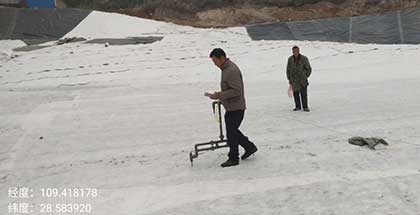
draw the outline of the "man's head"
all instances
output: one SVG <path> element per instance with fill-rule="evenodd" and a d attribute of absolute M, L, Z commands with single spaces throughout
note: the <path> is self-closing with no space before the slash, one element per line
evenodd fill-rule
<path fill-rule="evenodd" d="M 215 65 L 220 68 L 225 63 L 226 59 L 226 53 L 222 50 L 224 49 L 219 48 L 214 48 L 210 54 L 210 57 Z"/>
<path fill-rule="evenodd" d="M 293 54 L 294 57 L 298 57 L 300 53 L 299 47 L 297 46 L 293 46 L 292 50 Z"/>

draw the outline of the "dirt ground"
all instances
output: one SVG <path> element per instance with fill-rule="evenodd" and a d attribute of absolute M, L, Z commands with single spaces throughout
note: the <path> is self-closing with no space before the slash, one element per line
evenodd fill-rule
<path fill-rule="evenodd" d="M 140 17 L 172 22 L 179 24 L 200 27 L 223 27 L 240 26 L 258 23 L 277 21 L 297 21 L 332 17 L 353 16 L 382 13 L 390 11 L 418 7 L 420 7 L 420 1 L 416 0 L 402 0 L 398 1 L 390 0 L 352 0 L 337 4 L 326 1 L 319 2 L 314 4 L 307 4 L 297 7 L 268 7 L 248 5 L 234 6 L 205 10 L 196 12 L 181 11 L 163 7 L 154 9 L 148 8 L 117 9 L 111 11 Z"/>

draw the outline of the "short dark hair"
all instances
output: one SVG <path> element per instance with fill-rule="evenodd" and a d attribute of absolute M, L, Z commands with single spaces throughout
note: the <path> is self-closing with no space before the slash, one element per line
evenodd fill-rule
<path fill-rule="evenodd" d="M 219 48 L 215 48 L 215 50 L 214 48 L 210 54 L 210 58 L 215 57 L 220 58 L 222 57 L 226 57 L 226 54 L 223 49 Z"/>
<path fill-rule="evenodd" d="M 297 46 L 293 46 L 292 50 L 295 49 L 299 49 L 299 47 Z"/>

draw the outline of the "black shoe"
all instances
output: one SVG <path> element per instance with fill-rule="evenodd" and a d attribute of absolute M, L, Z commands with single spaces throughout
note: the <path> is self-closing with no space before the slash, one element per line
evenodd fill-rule
<path fill-rule="evenodd" d="M 306 112 L 310 112 L 309 108 L 304 108 L 305 113 Z"/>
<path fill-rule="evenodd" d="M 242 160 L 245 160 L 246 159 L 256 152 L 257 152 L 258 148 L 257 150 L 257 147 L 253 147 L 253 148 L 249 150 L 245 150 L 245 152 L 241 157 Z"/>
<path fill-rule="evenodd" d="M 300 111 L 302 109 L 300 108 L 294 108 L 293 111 Z"/>
<path fill-rule="evenodd" d="M 228 159 L 227 161 L 221 164 L 221 167 L 227 167 L 239 165 L 239 159 Z"/>

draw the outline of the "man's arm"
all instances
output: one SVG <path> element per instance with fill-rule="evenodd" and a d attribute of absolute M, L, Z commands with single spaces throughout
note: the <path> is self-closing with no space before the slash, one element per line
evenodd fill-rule
<path fill-rule="evenodd" d="M 290 68 L 290 60 L 288 59 L 286 72 L 287 78 L 290 84 L 291 69 Z"/>
<path fill-rule="evenodd" d="M 221 92 L 220 91 L 219 99 L 225 100 L 228 99 L 240 96 L 241 95 L 242 83 L 240 73 L 236 71 L 232 71 L 228 73 L 228 74 L 225 81 L 227 82 L 228 88 L 228 89 Z"/>
<path fill-rule="evenodd" d="M 306 71 L 306 77 L 309 78 L 311 74 L 312 70 L 311 66 L 307 57 L 306 59 L 305 57 L 304 68 Z"/>

